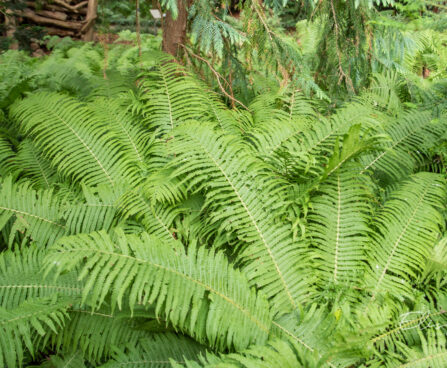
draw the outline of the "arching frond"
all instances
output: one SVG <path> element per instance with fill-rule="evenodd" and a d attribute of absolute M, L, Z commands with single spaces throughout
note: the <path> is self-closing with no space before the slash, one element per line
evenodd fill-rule
<path fill-rule="evenodd" d="M 115 137 L 116 140 L 119 141 L 130 160 L 141 165 L 144 161 L 151 147 L 151 143 L 153 136 L 136 123 L 131 115 L 126 112 L 127 108 L 123 106 L 119 100 L 107 99 L 97 99 L 88 105 L 88 108 L 92 110 L 95 118 L 99 121 L 105 123 Z"/>
<path fill-rule="evenodd" d="M 135 174 L 132 163 L 123 150 L 120 142 L 109 132 L 105 123 L 94 117 L 84 105 L 73 99 L 58 94 L 42 93 L 36 93 L 11 107 L 12 115 L 20 124 L 24 131 L 34 136 L 38 145 L 51 160 L 52 165 L 56 166 L 60 173 L 77 181 L 81 181 L 89 185 L 104 183 L 112 185 L 118 182 L 135 179 Z"/>
<path fill-rule="evenodd" d="M 246 151 L 244 146 L 231 136 L 227 136 L 207 125 L 192 124 L 185 125 L 173 132 L 174 136 L 170 150 L 176 154 L 176 158 L 172 163 L 178 167 L 173 177 L 183 178 L 191 188 L 205 189 L 206 205 L 211 211 L 209 217 L 211 222 L 217 222 L 221 230 L 235 232 L 244 243 L 240 244 L 241 252 L 238 258 L 244 265 L 243 269 L 253 284 L 263 289 L 272 302 L 276 311 L 296 307 L 302 297 L 308 293 L 305 277 L 301 279 L 296 277 L 300 265 L 307 263 L 299 244 L 293 244 L 290 228 L 276 221 L 274 209 L 281 206 L 281 199 L 277 193 L 283 189 L 280 180 L 266 175 L 264 166 Z"/>
<path fill-rule="evenodd" d="M 61 240 L 48 260 L 48 265 L 53 267 L 53 260 L 60 262 L 60 270 L 69 270 L 78 265 L 83 265 L 80 278 L 86 278 L 83 300 L 87 300 L 97 306 L 101 305 L 111 289 L 112 305 L 118 304 L 120 308 L 126 298 L 131 308 L 138 304 L 154 304 L 158 315 L 163 315 L 176 327 L 186 331 L 197 339 L 219 348 L 231 345 L 240 350 L 255 342 L 264 342 L 268 335 L 271 321 L 269 309 L 265 298 L 251 289 L 242 274 L 230 267 L 222 252 L 215 254 L 202 248 L 196 250 L 191 246 L 187 254 L 179 249 L 173 250 L 158 240 L 146 234 L 139 236 L 118 234 L 116 244 L 103 232 L 67 237 Z M 84 265 L 84 260 L 87 255 L 88 260 Z"/>
<path fill-rule="evenodd" d="M 376 230 L 372 236 L 371 243 L 367 250 L 369 269 L 367 273 L 367 284 L 372 294 L 372 299 L 376 298 L 378 294 L 387 293 L 398 296 L 403 295 L 411 296 L 412 282 L 422 271 L 425 259 L 429 256 L 431 250 L 439 236 L 444 222 L 439 210 L 445 203 L 446 190 L 444 179 L 436 174 L 426 173 L 420 173 L 413 176 L 398 190 L 394 192 L 374 220 L 374 226 Z"/>
<path fill-rule="evenodd" d="M 82 352 L 77 351 L 73 353 L 64 353 L 56 355 L 51 355 L 45 362 L 38 366 L 30 366 L 27 368 L 86 368 L 85 362 Z"/>
<path fill-rule="evenodd" d="M 340 283 L 357 287 L 364 274 L 364 263 L 366 259 L 365 249 L 369 234 L 368 221 L 371 210 L 367 192 L 365 187 L 359 179 L 357 170 L 348 169 L 337 172 L 318 188 L 318 196 L 311 198 L 311 211 L 308 216 L 309 226 L 308 230 L 311 237 L 311 243 L 316 246 L 315 252 L 316 266 L 319 271 L 320 286 L 324 288 L 330 283 Z"/>
<path fill-rule="evenodd" d="M 135 346 L 141 338 L 149 336 L 152 333 L 144 328 L 144 324 L 147 320 L 143 318 L 132 318 L 129 311 L 116 312 L 111 313 L 110 308 L 105 307 L 95 311 L 74 306 L 68 310 L 67 314 L 69 318 L 66 322 L 63 330 L 56 333 L 51 333 L 41 339 L 39 345 L 43 347 L 48 346 L 57 351 L 63 350 L 65 352 L 72 354 L 80 351 L 86 360 L 96 364 L 106 358 L 110 358 L 114 351 L 114 347 L 120 347 L 127 344 Z"/>
<path fill-rule="evenodd" d="M 20 144 L 16 159 L 15 160 L 17 167 L 23 171 L 26 177 L 29 177 L 31 181 L 36 188 L 50 188 L 52 184 L 54 184 L 57 179 L 57 175 L 55 169 L 51 167 L 51 163 L 44 157 L 43 153 L 35 144 L 31 139 L 26 139 Z"/>
<path fill-rule="evenodd" d="M 55 332 L 63 326 L 66 315 L 65 310 L 67 306 L 67 302 L 55 302 L 55 300 L 28 301 L 13 309 L 0 308 L 0 365 L 10 368 L 15 368 L 21 366 L 25 356 L 29 353 L 33 354 L 34 350 L 32 340 L 35 334 L 43 336 L 50 331 Z"/>
<path fill-rule="evenodd" d="M 198 368 L 203 367 L 216 368 L 220 367 L 243 368 L 257 367 L 262 368 L 282 367 L 287 368 L 301 368 L 312 366 L 318 366 L 318 359 L 311 354 L 304 353 L 298 344 L 284 340 L 277 339 L 269 341 L 268 345 L 260 346 L 254 346 L 247 350 L 238 354 L 233 354 L 223 355 L 219 357 L 214 355 L 208 354 L 206 358 L 202 358 L 200 363 L 189 361 L 186 362 L 186 368 Z M 173 362 L 171 362 L 175 368 L 181 368 L 183 365 Z"/>
<path fill-rule="evenodd" d="M 447 351 L 445 334 L 439 329 L 434 329 L 428 330 L 426 337 L 421 333 L 420 333 L 422 349 L 414 348 L 416 349 L 406 348 L 406 362 L 402 364 L 398 368 L 423 368 L 427 367 L 434 368 L 444 368 L 447 357 Z"/>
<path fill-rule="evenodd" d="M 401 179 L 412 173 L 417 162 L 421 160 L 428 147 L 439 137 L 445 129 L 445 122 L 433 120 L 429 111 L 419 112 L 412 111 L 402 116 L 399 120 L 390 122 L 385 128 L 385 132 L 392 140 L 382 145 L 381 149 L 371 154 L 364 155 L 362 162 L 365 172 L 370 170 L 376 174 L 385 176 L 395 180 Z"/>
<path fill-rule="evenodd" d="M 66 229 L 64 225 L 60 220 L 60 213 L 59 211 L 60 203 L 59 199 L 55 196 L 52 190 L 41 190 L 37 191 L 31 188 L 31 183 L 15 184 L 10 176 L 1 182 L 0 195 L 0 229 L 4 229 L 5 226 L 10 220 L 13 224 L 9 236 L 9 241 L 10 245 L 13 243 L 15 234 L 18 230 L 23 231 L 35 241 L 40 244 L 52 243 L 57 238 L 65 233 Z"/>
<path fill-rule="evenodd" d="M 130 346 L 127 350 L 116 349 L 114 355 L 114 359 L 105 364 L 100 368 L 119 368 L 125 366 L 131 365 L 136 368 L 163 368 L 170 365 L 170 361 L 183 365 L 186 360 L 191 361 L 198 360 L 198 357 L 206 352 L 206 348 L 189 338 L 171 333 L 159 333 L 140 340 L 137 347 Z"/>
<path fill-rule="evenodd" d="M 0 176 L 6 176 L 11 173 L 11 171 L 13 168 L 15 155 L 12 149 L 11 145 L 8 141 L 8 140 L 0 136 L 0 161 L 2 164 L 0 168 Z"/>
<path fill-rule="evenodd" d="M 77 271 L 63 274 L 56 280 L 52 280 L 44 277 L 44 258 L 46 254 L 45 250 L 30 248 L 26 248 L 20 251 L 6 251 L 0 254 L 0 307 L 7 308 L 15 308 L 27 300 L 35 298 L 43 298 L 55 295 L 73 298 L 72 300 L 80 299 L 83 287 L 82 283 L 77 280 Z"/>
<path fill-rule="evenodd" d="M 141 97 L 143 102 L 143 110 L 142 112 L 145 117 L 145 122 L 150 128 L 157 129 L 162 132 L 168 132 L 176 127 L 183 122 L 191 120 L 200 120 L 202 116 L 208 114 L 208 107 L 202 91 L 198 87 L 196 82 L 180 65 L 165 57 L 157 65 L 153 70 L 144 74 L 140 87 L 144 93 Z M 183 101 L 188 100 L 188 106 L 186 109 Z"/>

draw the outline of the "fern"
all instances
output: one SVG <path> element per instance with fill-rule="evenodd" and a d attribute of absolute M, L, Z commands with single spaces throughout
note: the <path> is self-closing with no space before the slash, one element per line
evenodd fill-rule
<path fill-rule="evenodd" d="M 143 368 L 147 367 L 156 368 L 162 368 L 174 361 L 182 366 L 185 360 L 195 360 L 203 353 L 207 351 L 204 347 L 185 337 L 170 333 L 164 334 L 155 334 L 147 338 L 140 340 L 138 348 L 130 347 L 124 351 L 117 349 L 114 355 L 114 359 L 100 367 L 107 368 L 115 368 L 130 365 Z"/>
<path fill-rule="evenodd" d="M 57 175 L 55 171 L 51 166 L 51 163 L 46 159 L 41 151 L 30 139 L 23 141 L 20 145 L 15 161 L 19 169 L 23 170 L 26 176 L 30 178 L 36 188 L 50 188 L 57 180 Z"/>
<path fill-rule="evenodd" d="M 45 191 L 41 190 L 37 191 L 30 188 L 30 183 L 25 183 L 20 185 L 14 184 L 11 177 L 7 177 L 1 184 L 0 195 L 0 229 L 4 229 L 8 222 L 12 224 L 9 236 L 9 243 L 11 246 L 14 241 L 16 231 L 25 231 L 36 243 L 45 244 L 52 242 L 60 236 L 64 234 L 66 230 L 64 224 L 60 221 L 59 202 L 58 198 L 53 194 L 53 190 L 49 190 Z"/>
<path fill-rule="evenodd" d="M 209 253 L 202 248 L 196 251 L 191 247 L 188 254 L 167 248 L 161 242 L 147 234 L 126 237 L 118 233 L 116 246 L 105 232 L 86 234 L 63 239 L 55 249 L 55 253 L 49 259 L 49 267 L 56 258 L 62 269 L 69 270 L 81 262 L 88 253 L 89 259 L 80 274 L 81 279 L 88 275 L 82 299 L 97 306 L 104 301 L 110 288 L 112 288 L 112 306 L 117 305 L 120 309 L 125 296 L 132 310 L 136 304 L 154 304 L 158 315 L 163 315 L 179 328 L 189 331 L 199 340 L 222 349 L 227 344 L 241 350 L 254 341 L 264 341 L 268 335 L 270 322 L 270 312 L 265 299 L 250 289 L 243 276 L 228 265 L 222 254 Z M 217 274 L 212 271 L 216 269 L 226 272 Z M 197 329 L 196 324 L 203 327 Z M 99 279 L 104 281 L 98 284 Z"/>
<path fill-rule="evenodd" d="M 371 291 L 373 300 L 379 293 L 388 292 L 395 295 L 406 295 L 411 296 L 411 279 L 422 271 L 423 260 L 428 256 L 437 239 L 439 231 L 444 227 L 443 219 L 439 211 L 439 205 L 445 201 L 445 187 L 441 177 L 435 174 L 421 173 L 415 175 L 397 191 L 393 193 L 381 211 L 375 219 L 374 224 L 377 230 L 374 234 L 368 251 L 369 265 L 367 284 Z"/>
<path fill-rule="evenodd" d="M 244 152 L 244 147 L 232 137 L 228 137 L 206 125 L 185 125 L 176 131 L 171 149 L 177 156 L 174 162 L 181 164 L 175 173 L 176 178 L 184 175 L 188 185 L 207 189 L 207 205 L 212 209 L 211 218 L 213 222 L 218 221 L 221 229 L 235 231 L 240 239 L 248 244 L 242 248 L 238 259 L 245 264 L 243 268 L 252 283 L 264 289 L 269 298 L 275 298 L 272 303 L 277 311 L 291 307 L 296 307 L 299 300 L 303 295 L 304 283 L 293 276 L 298 270 L 298 263 L 302 262 L 303 252 L 293 244 L 287 227 L 275 222 L 274 213 L 267 213 L 265 209 L 277 206 L 278 192 L 281 188 L 281 183 L 262 173 L 263 166 L 255 159 Z M 268 279 L 261 277 L 265 272 L 275 276 Z M 244 162 L 244 170 L 239 166 L 237 162 Z"/>
<path fill-rule="evenodd" d="M 94 119 L 87 109 L 75 100 L 60 95 L 44 93 L 31 96 L 11 108 L 12 115 L 15 119 L 20 120 L 23 130 L 36 136 L 36 140 L 40 146 L 45 145 L 44 153 L 49 157 L 60 173 L 77 181 L 82 181 L 92 185 L 102 183 L 113 185 L 118 182 L 128 180 L 135 179 L 135 173 L 129 158 L 121 150 L 121 144 L 107 131 L 104 123 Z"/>
<path fill-rule="evenodd" d="M 369 230 L 368 225 L 368 219 L 371 209 L 366 188 L 356 176 L 356 170 L 347 170 L 336 173 L 319 188 L 319 195 L 312 200 L 312 210 L 308 217 L 309 222 L 309 232 L 312 237 L 311 242 L 316 245 L 315 254 L 321 279 L 320 283 L 323 287 L 327 287 L 328 283 L 340 283 L 350 285 L 359 285 L 359 279 L 363 276 L 366 257 L 364 250 L 368 241 Z"/>
<path fill-rule="evenodd" d="M 25 348 L 32 353 L 34 352 L 32 339 L 35 334 L 44 335 L 50 330 L 56 332 L 57 329 L 62 327 L 66 316 L 65 310 L 67 303 L 60 302 L 56 303 L 50 300 L 33 302 L 35 301 L 30 300 L 13 309 L 8 309 L 0 308 L 0 364 L 12 368 L 21 366 L 23 362 L 25 354 Z"/>
<path fill-rule="evenodd" d="M 36 300 L 53 296 L 58 296 L 71 297 L 75 300 L 81 297 L 83 286 L 77 279 L 77 273 L 73 272 L 62 275 L 56 282 L 44 277 L 44 273 L 43 262 L 46 252 L 38 249 L 28 249 L 26 248 L 20 251 L 7 251 L 0 254 L 0 307 L 9 309 L 18 307 L 24 302 L 29 299 L 34 299 Z"/>

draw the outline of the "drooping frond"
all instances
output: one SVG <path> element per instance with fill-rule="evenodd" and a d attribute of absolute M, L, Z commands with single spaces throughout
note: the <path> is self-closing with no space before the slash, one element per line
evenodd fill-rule
<path fill-rule="evenodd" d="M 0 176 L 5 176 L 9 174 L 13 168 L 13 164 L 15 156 L 10 143 L 4 137 L 0 136 L 0 161 L 2 164 L 0 168 Z M 0 118 L 1 120 L 1 115 Z"/>
<path fill-rule="evenodd" d="M 189 338 L 171 333 L 159 333 L 140 340 L 137 347 L 130 346 L 128 349 L 116 349 L 113 359 L 100 368 L 118 368 L 131 365 L 136 368 L 163 368 L 170 366 L 170 362 L 174 362 L 178 364 L 183 365 L 186 360 L 191 361 L 198 360 L 198 357 L 206 352 L 206 348 Z"/>
<path fill-rule="evenodd" d="M 273 325 L 272 334 L 276 337 L 293 341 L 296 346 L 299 346 L 302 351 L 314 356 L 316 358 L 321 359 L 330 352 L 332 341 L 326 337 L 334 333 L 335 319 L 333 315 L 326 313 L 325 306 L 319 307 L 314 303 L 309 309 L 304 312 L 295 312 L 281 316 L 280 318 L 273 321 Z M 332 368 L 336 366 L 328 360 L 328 366 Z"/>
<path fill-rule="evenodd" d="M 121 181 L 127 181 L 135 178 L 135 173 L 130 158 L 123 152 L 121 143 L 109 132 L 105 121 L 97 120 L 85 106 L 74 99 L 52 93 L 36 93 L 11 107 L 12 116 L 18 121 L 23 130 L 35 137 L 35 141 L 59 172 L 63 175 L 90 185 L 105 183 L 112 185 Z"/>
<path fill-rule="evenodd" d="M 445 367 L 447 356 L 446 338 L 444 333 L 438 328 L 433 329 L 429 329 L 425 337 L 421 332 L 420 334 L 422 349 L 416 348 L 413 349 L 409 348 L 406 349 L 406 362 L 402 364 L 398 368 L 423 368 L 427 367 L 434 368 L 441 368 Z"/>
<path fill-rule="evenodd" d="M 180 123 L 191 120 L 199 120 L 208 114 L 208 107 L 202 91 L 198 87 L 196 82 L 180 65 L 166 57 L 159 62 L 155 69 L 144 74 L 140 87 L 143 93 L 141 97 L 143 105 L 142 112 L 145 117 L 145 123 L 151 128 L 160 130 L 162 132 L 168 132 L 178 126 Z M 188 101 L 187 108 L 183 101 Z"/>
<path fill-rule="evenodd" d="M 86 368 L 85 361 L 82 352 L 77 351 L 73 353 L 63 353 L 56 355 L 52 355 L 48 357 L 46 361 L 37 367 L 38 366 L 33 366 L 28 368 Z"/>
<path fill-rule="evenodd" d="M 56 332 L 58 328 L 62 328 L 66 315 L 65 310 L 67 306 L 67 302 L 55 302 L 55 300 L 41 300 L 37 301 L 28 301 L 13 309 L 0 308 L 0 366 L 11 368 L 15 368 L 21 366 L 25 356 L 29 353 L 33 354 L 33 339 L 35 334 L 43 336 L 50 331 Z"/>
<path fill-rule="evenodd" d="M 60 270 L 69 270 L 83 263 L 80 279 L 87 278 L 82 299 L 99 306 L 111 291 L 112 307 L 117 303 L 119 308 L 127 298 L 131 309 L 137 304 L 154 304 L 158 315 L 162 315 L 178 328 L 186 331 L 197 339 L 219 348 L 231 345 L 240 350 L 255 342 L 264 342 L 268 335 L 271 321 L 269 309 L 265 298 L 251 289 L 242 274 L 230 267 L 222 252 L 215 254 L 202 248 L 196 250 L 191 246 L 187 254 L 179 249 L 173 250 L 158 240 L 144 233 L 139 236 L 117 233 L 116 243 L 104 232 L 67 237 L 60 241 L 49 258 L 48 265 L 53 266 L 53 260 L 60 262 Z M 84 264 L 85 256 L 88 260 Z"/>
<path fill-rule="evenodd" d="M 31 183 L 15 184 L 10 176 L 1 182 L 0 195 L 0 229 L 4 229 L 9 221 L 13 223 L 9 236 L 9 240 L 10 246 L 13 242 L 16 231 L 22 231 L 33 240 L 40 244 L 52 243 L 57 238 L 65 233 L 66 229 L 64 225 L 60 220 L 60 214 L 59 210 L 60 202 L 54 194 L 52 190 L 41 190 L 37 191 L 31 188 Z"/>
<path fill-rule="evenodd" d="M 348 284 L 352 286 L 358 286 L 359 280 L 364 276 L 365 249 L 368 238 L 368 216 L 371 211 L 367 192 L 361 181 L 357 178 L 358 174 L 357 170 L 348 169 L 337 172 L 319 187 L 317 196 L 311 199 L 311 211 L 308 217 L 310 240 L 315 247 L 315 257 L 316 267 L 319 272 L 320 286 L 324 288 L 330 283 Z"/>
<path fill-rule="evenodd" d="M 37 188 L 50 188 L 51 186 L 57 179 L 56 171 L 51 167 L 51 163 L 45 158 L 42 152 L 31 139 L 25 139 L 20 145 L 15 161 L 18 168 L 24 172 L 26 177 L 30 178 L 33 184 Z"/>
<path fill-rule="evenodd" d="M 77 279 L 77 275 L 76 271 L 70 272 L 62 275 L 56 280 L 52 280 L 44 277 L 44 259 L 46 251 L 40 249 L 30 248 L 26 248 L 20 251 L 7 251 L 0 254 L 0 307 L 7 308 L 15 308 L 28 299 L 39 298 L 43 298 L 55 295 L 70 297 L 75 300 L 81 297 L 83 285 Z"/>
<path fill-rule="evenodd" d="M 58 351 L 62 350 L 71 354 L 77 352 L 81 352 L 83 357 L 90 362 L 95 363 L 112 356 L 114 347 L 118 347 L 128 344 L 135 346 L 141 338 L 149 336 L 152 333 L 144 327 L 148 320 L 141 318 L 131 318 L 131 313 L 128 311 L 115 312 L 111 313 L 109 308 L 105 307 L 93 312 L 89 309 L 75 306 L 66 311 L 69 318 L 66 322 L 63 330 L 56 333 L 52 333 L 42 338 L 39 345 L 43 347 L 47 346 Z"/>
<path fill-rule="evenodd" d="M 115 139 L 119 141 L 130 160 L 141 165 L 144 161 L 148 153 L 151 146 L 152 135 L 136 123 L 131 115 L 126 112 L 127 108 L 121 105 L 120 100 L 105 99 L 97 99 L 88 105 L 88 108 L 92 110 L 95 118 L 99 121 L 105 123 L 115 137 Z"/>
<path fill-rule="evenodd" d="M 63 201 L 61 211 L 65 224 L 67 234 L 87 233 L 103 229 L 107 231 L 120 220 L 117 214 L 118 209 L 115 205 L 122 192 L 126 189 L 118 186 L 112 187 L 105 185 L 97 186 L 94 190 L 82 185 L 83 198 L 76 199 L 71 201 Z"/>
<path fill-rule="evenodd" d="M 52 244 L 60 236 L 103 229 L 108 230 L 119 218 L 115 216 L 118 209 L 113 205 L 122 192 L 122 188 L 114 187 L 99 186 L 93 191 L 84 186 L 83 197 L 74 195 L 70 192 L 71 197 L 54 193 L 54 189 L 42 190 L 32 190 L 30 182 L 14 183 L 11 177 L 7 177 L 0 185 L 0 228 L 9 238 L 9 244 L 12 245 L 17 232 L 21 232 L 40 245 Z"/>
<path fill-rule="evenodd" d="M 351 158 L 366 148 L 363 140 L 372 138 L 371 134 L 375 133 L 377 123 L 373 117 L 373 111 L 370 107 L 356 103 L 350 103 L 329 118 L 324 117 L 312 118 L 296 118 L 290 122 L 269 123 L 266 127 L 262 125 L 253 130 L 251 140 L 264 159 L 271 164 L 285 176 L 296 182 L 301 181 L 310 182 L 310 178 L 319 177 L 323 175 L 330 156 L 333 155 L 336 143 L 344 134 L 348 134 L 353 127 L 357 126 L 359 130 L 356 134 L 358 143 L 350 151 L 351 155 L 347 159 Z M 353 134 L 351 138 L 355 138 Z"/>
<path fill-rule="evenodd" d="M 234 138 L 203 124 L 187 124 L 173 132 L 174 136 L 170 150 L 177 155 L 172 165 L 178 166 L 174 176 L 185 180 L 190 187 L 205 190 L 206 200 L 205 206 L 209 207 L 210 222 L 218 222 L 220 230 L 233 231 L 243 241 L 238 259 L 245 264 L 243 268 L 252 284 L 264 289 L 268 297 L 274 299 L 272 303 L 277 311 L 296 307 L 301 297 L 309 292 L 304 279 L 296 278 L 300 263 L 305 264 L 305 258 L 299 244 L 293 244 L 290 228 L 276 221 L 274 209 L 282 206 L 277 192 L 282 190 L 281 182 L 265 173 L 265 167 L 245 150 L 244 145 Z"/>
<path fill-rule="evenodd" d="M 436 121 L 433 119 L 428 111 L 422 112 L 411 111 L 400 118 L 399 120 L 388 123 L 385 127 L 385 133 L 392 139 L 387 143 L 383 143 L 381 149 L 371 154 L 365 155 L 362 160 L 363 168 L 363 172 L 370 171 L 379 175 L 385 175 L 390 178 L 396 180 L 403 178 L 412 173 L 415 167 L 416 163 L 421 161 L 428 148 L 440 137 L 445 128 L 445 124 L 442 120 Z"/>
<path fill-rule="evenodd" d="M 422 272 L 424 265 L 424 261 L 430 255 L 430 251 L 438 238 L 443 227 L 443 219 L 439 211 L 445 202 L 446 191 L 444 179 L 440 175 L 429 173 L 420 173 L 412 176 L 399 190 L 394 192 L 376 217 L 373 224 L 376 231 L 372 235 L 370 245 L 367 250 L 369 265 L 367 273 L 367 285 L 372 295 L 372 299 L 376 298 L 378 294 L 387 293 L 394 295 L 407 295 L 411 297 L 412 291 L 412 281 Z"/>
<path fill-rule="evenodd" d="M 186 368 L 198 368 L 202 367 L 213 368 L 223 367 L 234 368 L 249 368 L 253 367 L 266 368 L 280 367 L 289 368 L 301 368 L 319 365 L 318 358 L 303 351 L 297 343 L 286 340 L 275 339 L 270 341 L 267 345 L 259 346 L 254 346 L 243 352 L 236 354 L 231 354 L 219 356 L 209 354 L 199 362 L 186 361 Z M 176 368 L 184 367 L 185 366 L 172 361 L 172 366 Z"/>

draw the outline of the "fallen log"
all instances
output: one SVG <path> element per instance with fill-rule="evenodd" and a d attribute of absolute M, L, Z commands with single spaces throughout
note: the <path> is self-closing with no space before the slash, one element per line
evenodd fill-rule
<path fill-rule="evenodd" d="M 26 3 L 27 7 L 35 9 L 37 11 L 42 9 L 45 10 L 52 11 L 56 11 L 65 13 L 69 13 L 82 15 L 86 15 L 87 13 L 87 8 L 85 7 L 80 8 L 75 11 L 73 11 L 58 5 L 43 3 L 45 4 L 36 4 L 36 2 L 28 1 Z"/>
<path fill-rule="evenodd" d="M 67 20 L 68 16 L 66 13 L 58 11 L 40 10 L 34 12 L 37 14 L 37 15 L 49 18 L 57 19 L 63 21 Z"/>
<path fill-rule="evenodd" d="M 46 27 L 45 29 L 48 35 L 54 35 L 62 37 L 72 37 L 76 36 L 76 34 L 75 32 L 70 30 L 57 28 L 51 27 Z"/>
<path fill-rule="evenodd" d="M 53 2 L 73 12 L 79 12 L 79 9 L 88 5 L 88 1 L 83 1 L 75 5 L 71 5 L 62 0 L 53 0 Z"/>
<path fill-rule="evenodd" d="M 26 9 L 22 11 L 16 11 L 16 15 L 17 14 L 30 20 L 37 24 L 50 25 L 66 29 L 74 30 L 79 31 L 82 27 L 83 23 L 79 22 L 68 21 L 64 21 L 56 19 L 44 17 L 36 14 L 36 13 L 29 9 Z"/>

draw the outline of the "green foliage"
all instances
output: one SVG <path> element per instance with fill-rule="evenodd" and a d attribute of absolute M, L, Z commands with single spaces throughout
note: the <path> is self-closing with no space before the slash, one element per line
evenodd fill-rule
<path fill-rule="evenodd" d="M 447 260 L 445 154 L 447 105 L 443 63 L 442 35 L 432 25 L 402 31 L 388 15 L 360 25 L 361 14 L 374 15 L 379 6 L 394 5 L 387 1 L 333 1 L 340 32 L 336 41 L 334 16 L 327 18 L 330 2 L 307 1 L 305 11 L 315 11 L 314 18 L 298 24 L 301 46 L 278 28 L 279 17 L 268 15 L 288 4 L 282 1 L 246 2 L 239 20 L 230 20 L 230 3 L 196 1 L 191 17 L 193 43 L 186 46 L 185 66 L 158 52 L 159 38 L 143 36 L 141 57 L 135 44 L 95 45 L 62 40 L 54 43 L 53 53 L 37 61 L 13 50 L 0 56 L 0 291 L 0 367 L 183 367 L 443 367 L 446 358 Z M 356 46 L 348 44 L 360 34 L 354 27 L 374 27 L 376 47 L 369 62 L 365 53 L 356 61 L 349 56 Z M 341 61 L 342 68 L 354 72 L 339 83 L 338 57 L 322 61 L 318 56 L 319 41 L 326 34 L 326 44 L 348 49 Z M 313 78 L 318 65 L 336 61 L 335 72 L 318 85 Z M 355 83 L 356 97 L 345 99 L 348 77 Z M 122 38 L 134 43 L 135 35 L 127 31 Z M 419 74 L 423 67 L 431 69 L 430 76 Z M 397 45 L 393 52 L 387 52 L 393 39 Z"/>

